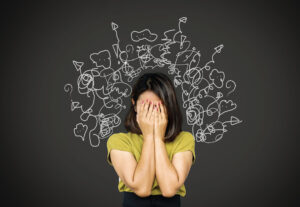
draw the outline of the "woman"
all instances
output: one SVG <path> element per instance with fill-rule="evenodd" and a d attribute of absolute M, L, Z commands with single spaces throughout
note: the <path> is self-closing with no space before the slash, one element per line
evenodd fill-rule
<path fill-rule="evenodd" d="M 110 136 L 107 142 L 107 161 L 115 170 L 119 177 L 118 191 L 123 193 L 123 207 L 148 206 L 180 206 L 181 200 L 180 196 L 184 197 L 186 193 L 184 182 L 187 177 L 191 167 L 195 162 L 195 141 L 193 135 L 189 132 L 181 130 L 182 121 L 182 117 L 173 85 L 168 76 L 162 73 L 146 73 L 139 78 L 133 87 L 131 98 L 132 105 L 125 119 L 125 127 L 128 133 L 116 133 Z"/>

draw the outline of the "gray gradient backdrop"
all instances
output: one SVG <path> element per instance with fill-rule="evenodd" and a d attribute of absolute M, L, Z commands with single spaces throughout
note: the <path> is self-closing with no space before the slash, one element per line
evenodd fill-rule
<path fill-rule="evenodd" d="M 216 60 L 218 68 L 225 72 L 226 77 L 237 82 L 237 90 L 231 97 L 238 105 L 238 109 L 232 113 L 244 122 L 230 128 L 221 141 L 212 145 L 196 143 L 196 161 L 186 181 L 187 196 L 182 199 L 182 206 L 188 207 L 251 206 L 259 207 L 274 206 L 299 206 L 299 185 L 296 181 L 299 164 L 296 141 L 299 136 L 297 113 L 299 104 L 298 80 L 299 52 L 298 26 L 296 11 L 300 9 L 292 2 L 277 3 L 272 1 L 270 3 L 254 2 L 249 3 L 222 1 L 160 1 L 105 1 L 61 3 L 47 2 L 2 4 L 1 21 L 1 60 L 2 64 L 1 87 L 2 91 L 1 152 L 1 201 L 8 206 L 73 206 L 121 206 L 122 196 L 117 190 L 118 177 L 114 170 L 106 161 L 106 139 L 96 149 L 73 135 L 73 127 L 79 120 L 79 113 L 70 111 L 69 99 L 63 89 L 64 83 L 76 81 L 77 75 L 72 64 L 72 59 L 88 62 L 90 53 L 110 48 L 115 39 L 109 23 L 113 21 L 119 25 L 119 36 L 122 41 L 127 41 L 131 30 L 147 27 L 159 34 L 168 29 L 176 27 L 179 18 L 183 16 L 189 17 L 183 28 L 193 45 L 200 50 L 205 61 L 211 54 L 214 47 L 223 43 L 225 47 Z M 115 131 L 125 131 L 123 126 Z M 185 122 L 183 128 L 188 129 Z"/>

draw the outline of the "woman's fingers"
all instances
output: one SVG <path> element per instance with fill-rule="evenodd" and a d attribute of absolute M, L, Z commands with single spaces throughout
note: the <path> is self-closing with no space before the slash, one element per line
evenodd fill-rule
<path fill-rule="evenodd" d="M 143 108 L 144 110 L 145 101 L 144 100 L 140 100 L 138 103 L 137 109 L 137 113 L 141 116 L 143 116 L 144 111 Z"/>
<path fill-rule="evenodd" d="M 159 102 L 156 102 L 155 104 L 155 108 L 156 112 L 159 112 Z"/>
<path fill-rule="evenodd" d="M 161 117 L 160 113 L 160 109 L 159 102 L 156 102 L 155 115 L 155 120 L 158 124 L 160 121 L 160 115 Z"/>
<path fill-rule="evenodd" d="M 162 118 L 163 108 L 161 101 L 159 103 L 159 109 L 160 111 L 159 116 L 160 120 Z"/>
<path fill-rule="evenodd" d="M 152 103 L 153 107 L 150 120 L 152 121 L 152 124 L 156 123 L 155 122 L 156 108 L 156 104 L 154 103 Z"/>
<path fill-rule="evenodd" d="M 148 112 L 146 118 L 147 116 L 148 121 L 151 117 L 153 112 L 153 105 L 154 105 L 152 101 L 151 100 L 149 104 L 150 106 Z"/>
<path fill-rule="evenodd" d="M 165 105 L 164 106 L 161 102 L 159 104 L 161 113 L 160 111 L 160 118 L 162 119 L 163 118 L 167 119 L 167 117 L 166 110 L 167 112 Z"/>
<path fill-rule="evenodd" d="M 154 110 L 155 111 L 154 116 L 155 116 L 154 119 L 155 117 L 155 122 L 158 122 L 159 120 L 159 113 L 160 115 L 158 103 L 156 103 L 156 106 Z"/>
<path fill-rule="evenodd" d="M 144 101 L 144 104 L 142 108 L 143 111 L 142 114 L 143 117 L 146 117 L 149 105 L 149 103 L 148 99 Z"/>

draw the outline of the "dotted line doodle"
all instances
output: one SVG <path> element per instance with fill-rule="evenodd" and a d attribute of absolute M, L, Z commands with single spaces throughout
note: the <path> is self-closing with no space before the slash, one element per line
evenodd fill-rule
<path fill-rule="evenodd" d="M 127 107 L 124 104 L 124 99 L 130 96 L 132 89 L 131 85 L 133 79 L 139 76 L 142 71 L 157 68 L 164 70 L 168 70 L 168 73 L 172 78 L 175 88 L 181 87 L 183 106 L 185 110 L 187 124 L 192 126 L 192 132 L 197 142 L 212 143 L 219 141 L 227 130 L 227 126 L 239 124 L 243 122 L 236 117 L 227 115 L 238 107 L 231 99 L 226 98 L 235 91 L 236 83 L 232 80 L 225 80 L 225 73 L 215 68 L 215 56 L 220 53 L 225 45 L 221 44 L 214 48 L 214 51 L 209 60 L 201 66 L 200 62 L 201 52 L 192 46 L 187 36 L 183 34 L 182 27 L 187 21 L 186 16 L 179 19 L 178 28 L 168 30 L 164 32 L 161 38 L 156 34 L 147 29 L 130 32 L 131 40 L 130 44 L 122 44 L 118 36 L 118 31 L 119 27 L 115 22 L 110 24 L 115 35 L 116 41 L 112 46 L 112 53 L 108 50 L 103 50 L 90 54 L 89 58 L 95 67 L 91 68 L 84 68 L 85 63 L 73 60 L 73 64 L 78 74 L 76 88 L 79 94 L 84 95 L 92 100 L 90 105 L 86 107 L 78 101 L 73 101 L 71 97 L 73 90 L 73 85 L 69 83 L 65 84 L 64 88 L 65 92 L 69 94 L 71 101 L 71 111 L 80 110 L 80 118 L 81 122 L 77 123 L 73 130 L 76 137 L 80 137 L 84 142 L 87 137 L 92 147 L 98 147 L 101 140 L 107 138 L 113 133 L 113 129 L 121 124 L 119 113 Z M 88 119 L 94 119 L 94 126 L 90 127 L 86 124 Z M 101 106 L 99 110 L 95 110 L 95 101 L 101 101 Z"/>

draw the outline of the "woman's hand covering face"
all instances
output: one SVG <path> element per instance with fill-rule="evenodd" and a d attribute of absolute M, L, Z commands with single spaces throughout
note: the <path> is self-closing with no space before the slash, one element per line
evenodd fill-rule
<path fill-rule="evenodd" d="M 165 105 L 164 105 L 160 102 L 158 102 L 157 106 L 158 106 L 156 111 L 155 109 L 155 115 L 154 113 L 155 118 L 154 130 L 154 136 L 155 138 L 164 140 L 166 130 L 168 121 L 167 111 Z"/>
<path fill-rule="evenodd" d="M 154 131 L 154 105 L 151 101 L 147 99 L 148 100 L 143 100 L 137 101 L 137 112 L 136 119 L 142 132 L 144 138 L 153 137 Z"/>

